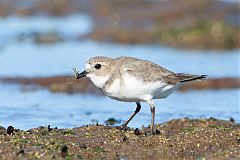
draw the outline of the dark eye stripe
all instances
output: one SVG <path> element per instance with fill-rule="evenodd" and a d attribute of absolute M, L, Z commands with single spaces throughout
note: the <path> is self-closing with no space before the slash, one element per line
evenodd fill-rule
<path fill-rule="evenodd" d="M 101 64 L 96 64 L 95 67 L 96 69 L 100 69 L 101 68 Z"/>

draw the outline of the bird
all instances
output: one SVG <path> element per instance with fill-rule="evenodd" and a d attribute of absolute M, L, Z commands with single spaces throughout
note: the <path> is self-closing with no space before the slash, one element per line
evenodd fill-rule
<path fill-rule="evenodd" d="M 89 59 L 86 63 L 85 70 L 80 73 L 74 68 L 75 75 L 75 79 L 79 79 L 85 77 L 85 76 L 89 78 L 97 88 L 99 88 L 104 94 L 112 99 L 125 102 L 136 102 L 136 108 L 132 115 L 122 125 L 122 127 L 127 127 L 128 124 L 133 118 L 141 109 L 141 102 L 146 102 L 150 106 L 151 116 L 151 123 L 150 128 L 151 134 L 157 133 L 154 127 L 155 115 L 155 110 L 156 106 L 153 101 L 155 99 L 160 99 L 168 97 L 172 93 L 180 87 L 185 84 L 194 81 L 203 79 L 207 77 L 207 75 L 196 75 L 180 73 L 175 73 L 153 62 L 132 57 L 124 56 L 115 58 L 111 58 L 103 56 L 97 56 Z"/>

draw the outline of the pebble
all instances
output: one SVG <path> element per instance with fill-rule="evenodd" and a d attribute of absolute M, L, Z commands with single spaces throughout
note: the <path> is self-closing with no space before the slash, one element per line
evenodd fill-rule
<path fill-rule="evenodd" d="M 134 131 L 135 136 L 136 135 L 140 135 L 141 133 L 139 129 L 137 127 Z"/>
<path fill-rule="evenodd" d="M 7 129 L 7 134 L 12 135 L 14 130 L 14 127 L 13 126 L 9 126 Z"/>

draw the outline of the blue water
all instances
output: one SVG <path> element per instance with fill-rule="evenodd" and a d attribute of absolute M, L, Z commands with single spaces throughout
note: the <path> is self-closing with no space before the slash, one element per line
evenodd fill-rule
<path fill-rule="evenodd" d="M 84 69 L 85 61 L 90 57 L 100 55 L 112 57 L 125 56 L 132 56 L 153 61 L 175 72 L 182 72 L 196 74 L 206 74 L 210 77 L 240 77 L 239 67 L 240 57 L 239 50 L 227 51 L 219 53 L 216 51 L 190 51 L 175 49 L 157 45 L 123 45 L 107 43 L 101 43 L 89 40 L 74 41 L 70 38 L 80 36 L 89 33 L 92 28 L 92 23 L 91 18 L 85 15 L 75 15 L 62 18 L 36 17 L 27 18 L 13 17 L 8 17 L 0 20 L 0 77 L 33 77 L 37 76 L 39 77 L 61 75 L 72 75 L 72 67 L 76 67 L 80 70 Z M 131 113 L 135 110 L 135 104 L 120 102 L 104 97 L 99 97 L 91 95 L 57 93 L 53 93 L 43 89 L 33 90 L 24 88 L 18 85 L 2 84 L 0 81 L 0 125 L 7 127 L 9 124 L 22 129 L 27 129 L 43 125 L 49 125 L 65 128 L 96 122 L 102 123 L 109 118 L 113 117 L 122 120 L 126 120 Z M 181 92 L 177 92 L 166 99 L 156 101 L 157 108 L 156 121 L 158 123 L 177 118 L 185 117 L 196 118 L 214 117 L 224 119 L 228 119 L 232 116 L 238 123 L 240 120 L 239 89 L 231 90 L 216 90 Z M 22 34 L 27 35 L 32 32 L 43 33 L 52 31 L 59 33 L 67 41 L 53 44 L 39 45 L 32 42 L 31 37 L 20 41 L 17 37 Z M 139 127 L 150 123 L 150 115 L 149 106 L 143 104 L 142 110 L 133 120 L 129 125 L 133 127 Z"/>
<path fill-rule="evenodd" d="M 25 43 L 17 42 L 4 46 L 0 52 L 0 76 L 44 76 L 68 74 L 68 75 L 72 74 L 72 67 L 76 67 L 80 70 L 84 69 L 85 63 L 89 57 L 100 55 L 112 57 L 125 56 L 132 56 L 153 61 L 176 72 L 181 72 L 197 74 L 206 74 L 212 77 L 232 76 L 235 77 L 239 76 L 239 54 L 237 50 L 220 53 L 209 51 L 189 51 L 173 49 L 159 46 L 127 45 L 121 45 L 105 43 L 100 43 L 93 41 L 82 41 L 80 42 L 65 42 L 52 45 L 38 45 L 31 43 Z"/>
<path fill-rule="evenodd" d="M 58 33 L 61 37 L 66 38 L 77 38 L 77 36 L 88 33 L 92 30 L 92 22 L 89 16 L 83 15 L 70 15 L 72 16 L 67 16 L 59 18 L 53 17 L 45 17 L 41 16 L 29 17 L 24 17 L 10 16 L 6 18 L 1 18 L 0 16 L 0 44 L 4 44 L 13 42 L 17 41 L 19 37 L 24 36 L 29 36 L 33 33 L 43 34 L 46 33 Z M 29 41 L 30 38 L 25 40 Z"/>
<path fill-rule="evenodd" d="M 86 95 L 76 94 L 70 95 L 62 93 L 52 93 L 46 90 L 30 91 L 22 91 L 21 86 L 0 84 L 0 125 L 7 126 L 12 125 L 18 128 L 25 129 L 42 125 L 50 125 L 62 128 L 67 128 L 92 123 L 92 121 L 96 121 L 102 123 L 109 118 L 114 117 L 115 119 L 126 120 L 135 109 L 135 103 L 129 103 L 112 100 L 106 97 L 98 97 L 90 95 Z M 240 122 L 239 109 L 239 90 L 227 90 L 213 91 L 210 90 L 206 91 L 177 92 L 166 99 L 160 100 L 155 100 L 157 108 L 156 111 L 156 123 L 162 122 L 176 118 L 188 117 L 193 118 L 201 118 L 214 117 L 228 120 L 231 116 L 238 122 Z M 142 103 L 142 109 L 136 117 L 130 122 L 129 126 L 134 127 L 140 127 L 143 125 L 147 126 L 150 122 L 151 118 L 150 110 L 148 104 Z"/>

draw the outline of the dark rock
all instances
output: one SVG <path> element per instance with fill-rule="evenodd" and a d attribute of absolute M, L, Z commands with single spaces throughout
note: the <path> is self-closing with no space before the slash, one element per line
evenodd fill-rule
<path fill-rule="evenodd" d="M 46 127 L 42 126 L 37 127 L 41 130 L 45 130 L 43 129 Z"/>
<path fill-rule="evenodd" d="M 139 129 L 137 127 L 134 131 L 135 136 L 136 135 L 140 135 L 141 133 Z"/>
<path fill-rule="evenodd" d="M 87 148 L 86 144 L 81 144 L 80 147 L 82 149 L 87 149 Z"/>
<path fill-rule="evenodd" d="M 234 118 L 232 117 L 230 117 L 229 121 L 233 123 L 235 122 Z"/>
<path fill-rule="evenodd" d="M 7 134 L 12 135 L 14 130 L 14 127 L 13 126 L 9 126 L 7 129 Z"/>
<path fill-rule="evenodd" d="M 124 135 L 123 136 L 123 141 L 127 141 L 128 139 L 128 137 Z"/>
<path fill-rule="evenodd" d="M 104 122 L 106 123 L 104 124 L 113 125 L 120 123 L 120 120 L 116 120 L 115 118 L 110 118 Z"/>
<path fill-rule="evenodd" d="M 160 135 L 161 133 L 157 128 L 156 131 L 156 135 Z"/>
<path fill-rule="evenodd" d="M 238 138 L 236 138 L 238 144 L 240 144 L 240 137 Z"/>
<path fill-rule="evenodd" d="M 68 156 L 68 148 L 65 144 L 63 147 L 62 145 L 61 152 L 61 156 L 64 157 Z"/>
<path fill-rule="evenodd" d="M 212 117 L 208 118 L 213 121 L 216 121 L 216 118 Z"/>
<path fill-rule="evenodd" d="M 19 155 L 24 154 L 24 150 L 22 149 L 16 154 Z"/>
<path fill-rule="evenodd" d="M 0 126 L 0 136 L 2 134 L 6 134 L 6 129 L 4 127 Z"/>
<path fill-rule="evenodd" d="M 50 125 L 48 125 L 48 131 L 52 131 L 54 129 L 50 127 Z"/>

